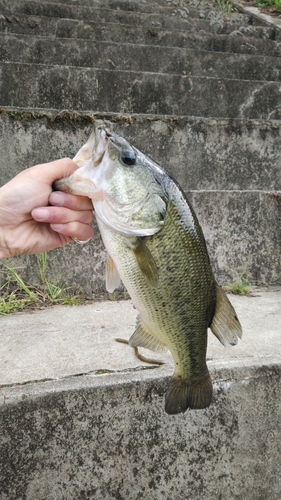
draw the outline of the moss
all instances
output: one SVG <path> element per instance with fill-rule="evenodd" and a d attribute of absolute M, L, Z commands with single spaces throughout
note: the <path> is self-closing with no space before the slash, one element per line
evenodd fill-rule
<path fill-rule="evenodd" d="M 93 123 L 98 120 L 110 120 L 110 122 L 132 124 L 136 122 L 137 120 L 136 116 L 121 114 L 112 114 L 106 113 L 94 114 L 69 110 L 65 110 L 57 112 L 47 111 L 15 109 L 0 108 L 0 114 L 9 117 L 9 118 L 18 120 L 24 123 L 31 122 L 34 120 L 43 119 L 47 119 L 50 123 L 71 122 L 77 124 Z"/>

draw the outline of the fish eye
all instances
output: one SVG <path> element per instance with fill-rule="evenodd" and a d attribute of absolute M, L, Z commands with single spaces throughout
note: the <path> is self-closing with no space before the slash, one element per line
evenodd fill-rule
<path fill-rule="evenodd" d="M 135 165 L 136 161 L 136 157 L 133 151 L 130 151 L 126 150 L 128 151 L 123 151 L 121 154 L 121 160 L 125 166 L 131 166 Z"/>

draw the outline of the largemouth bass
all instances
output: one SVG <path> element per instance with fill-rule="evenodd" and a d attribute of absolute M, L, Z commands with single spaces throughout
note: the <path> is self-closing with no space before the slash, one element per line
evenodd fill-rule
<path fill-rule="evenodd" d="M 54 188 L 78 195 L 86 195 L 92 199 L 96 218 L 108 256 L 106 267 L 106 288 L 111 293 L 119 284 L 121 278 L 139 312 L 136 329 L 129 341 L 129 345 L 143 347 L 160 352 L 169 349 L 175 362 L 175 372 L 166 394 L 165 409 L 168 414 L 176 414 L 191 409 L 201 409 L 208 406 L 212 399 L 212 383 L 206 362 L 207 336 L 208 326 L 224 346 L 235 345 L 242 334 L 241 326 L 234 310 L 224 292 L 214 279 L 202 230 L 191 206 L 180 187 L 164 169 L 117 134 L 98 128 L 73 159 L 81 167 L 69 177 L 55 182 Z"/>

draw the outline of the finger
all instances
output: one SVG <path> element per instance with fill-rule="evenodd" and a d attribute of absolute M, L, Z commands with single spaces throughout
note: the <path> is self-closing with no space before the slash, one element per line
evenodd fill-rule
<path fill-rule="evenodd" d="M 93 210 L 93 205 L 91 200 L 87 197 L 74 195 L 66 193 L 59 191 L 55 191 L 50 194 L 49 199 L 49 203 L 54 206 L 60 207 L 61 206 L 68 208 L 72 210 Z"/>
<path fill-rule="evenodd" d="M 40 174 L 40 180 L 48 184 L 52 183 L 56 180 L 66 177 L 70 176 L 78 167 L 75 162 L 74 162 L 69 158 L 65 158 L 53 161 L 46 164 L 37 165 L 29 169 L 30 173 L 31 173 L 37 178 L 38 174 Z M 46 166 L 48 168 L 41 168 Z"/>
<path fill-rule="evenodd" d="M 74 221 L 80 222 L 85 224 L 89 224 L 93 219 L 93 212 L 90 210 L 85 210 L 81 211 L 73 210 L 63 207 L 55 207 L 51 206 L 49 207 L 42 207 L 36 208 L 32 210 L 31 214 L 34 220 L 41 222 L 57 224 L 63 224 Z"/>
<path fill-rule="evenodd" d="M 75 237 L 80 240 L 83 241 L 87 240 L 93 236 L 94 232 L 93 228 L 91 226 L 75 221 L 76 222 L 72 222 L 64 224 L 52 224 L 50 225 L 53 230 L 65 236 L 69 236 L 73 238 Z"/>

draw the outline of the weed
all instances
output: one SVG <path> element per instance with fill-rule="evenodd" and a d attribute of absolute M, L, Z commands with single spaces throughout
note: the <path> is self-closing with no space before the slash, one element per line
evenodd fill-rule
<path fill-rule="evenodd" d="M 275 9 L 273 10 L 280 11 L 281 13 L 281 0 L 255 0 L 254 2 L 257 7 L 262 8 Z"/>
<path fill-rule="evenodd" d="M 249 293 L 249 289 L 250 283 L 244 279 L 244 274 L 245 276 L 247 266 L 245 266 L 245 267 L 240 275 L 238 280 L 233 282 L 230 287 L 229 291 L 234 294 L 241 295 L 246 295 Z"/>
<path fill-rule="evenodd" d="M 123 300 L 127 300 L 130 299 L 130 296 L 127 290 L 116 290 L 112 293 L 108 293 L 108 300 L 115 301 Z"/>
<path fill-rule="evenodd" d="M 62 300 L 65 293 L 71 287 L 68 287 L 57 285 L 52 282 L 47 280 L 46 274 L 47 262 L 47 252 L 43 252 L 43 253 L 36 255 L 37 263 L 38 268 L 42 284 L 42 288 L 43 288 L 42 292 L 45 300 L 52 301 Z"/>
<path fill-rule="evenodd" d="M 70 288 L 62 285 L 56 284 L 47 279 L 46 271 L 47 267 L 47 251 L 36 256 L 41 282 L 40 288 L 26 283 L 20 276 L 16 269 L 4 264 L 4 266 L 9 273 L 5 276 L 5 282 L 0 290 L 1 294 L 0 299 L 0 315 L 5 315 L 28 308 L 40 308 L 56 304 L 69 305 L 76 305 L 90 298 L 81 294 L 73 295 L 69 293 Z"/>
<path fill-rule="evenodd" d="M 17 299 L 15 294 L 12 293 L 12 294 L 7 297 L 0 297 L 0 314 L 5 315 L 15 312 L 19 311 L 25 308 L 28 301 L 28 300 L 21 298 L 23 299 Z"/>
<path fill-rule="evenodd" d="M 232 2 L 227 0 L 216 0 L 216 2 L 219 6 L 222 12 L 230 13 L 235 12 L 237 12 L 237 9 L 234 8 Z"/>

